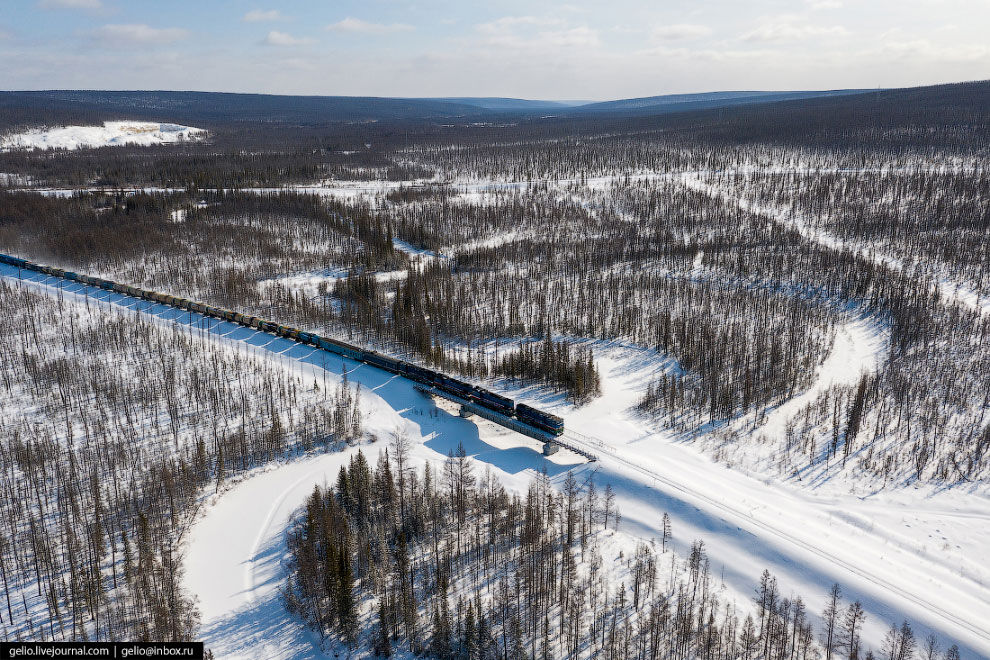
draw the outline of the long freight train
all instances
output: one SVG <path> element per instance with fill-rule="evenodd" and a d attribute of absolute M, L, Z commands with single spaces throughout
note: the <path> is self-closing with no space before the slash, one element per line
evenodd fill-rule
<path fill-rule="evenodd" d="M 513 400 L 430 369 L 357 347 L 350 344 L 262 319 L 159 292 L 150 291 L 127 285 L 32 262 L 0 253 L 0 262 L 23 269 L 40 272 L 131 296 L 196 312 L 219 319 L 236 323 L 297 341 L 365 363 L 473 402 L 507 417 L 514 417 L 519 421 L 556 436 L 562 435 L 564 430 L 563 421 L 560 417 L 520 403 L 516 405 Z"/>

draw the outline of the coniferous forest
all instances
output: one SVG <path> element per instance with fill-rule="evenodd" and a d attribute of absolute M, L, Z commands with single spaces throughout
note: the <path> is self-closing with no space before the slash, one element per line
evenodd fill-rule
<path fill-rule="evenodd" d="M 741 659 L 886 658 L 913 658 L 922 646 L 907 620 L 891 627 L 881 647 L 875 651 L 862 645 L 861 632 L 866 616 L 860 601 L 844 602 L 840 585 L 834 584 L 822 613 L 810 613 L 800 595 L 782 595 L 774 576 L 764 570 L 752 603 L 739 607 L 725 598 L 701 540 L 692 542 L 688 556 L 678 557 L 668 547 L 675 531 L 664 513 L 660 538 L 628 546 L 615 535 L 622 513 L 615 508 L 611 485 L 599 494 L 592 480 L 580 484 L 570 473 L 560 489 L 553 489 L 545 473 L 534 480 L 525 495 L 509 494 L 489 471 L 481 474 L 462 448 L 450 454 L 440 470 L 409 468 L 409 438 L 396 434 L 374 462 L 360 452 L 341 468 L 334 485 L 313 490 L 289 535 L 292 574 L 282 594 L 288 608 L 304 619 L 329 646 L 364 647 L 380 658 L 406 651 L 419 656 L 472 659 L 593 657 L 656 660 L 660 658 Z M 928 638 L 926 658 L 956 659 L 959 649 L 950 646 L 941 656 L 936 638 Z M 618 563 L 618 570 L 605 570 L 604 561 Z"/>

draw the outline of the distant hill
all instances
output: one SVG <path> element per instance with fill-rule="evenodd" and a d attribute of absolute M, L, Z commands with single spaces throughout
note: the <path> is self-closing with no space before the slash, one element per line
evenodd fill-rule
<path fill-rule="evenodd" d="M 592 103 L 489 97 L 404 98 L 327 96 L 294 96 L 198 92 L 146 91 L 45 90 L 41 91 L 0 92 L 0 128 L 33 123 L 54 123 L 91 122 L 112 119 L 138 119 L 176 122 L 199 126 L 221 123 L 252 122 L 311 125 L 347 122 L 410 120 L 473 120 L 491 115 L 537 116 L 548 113 L 556 115 L 587 114 L 659 114 L 756 103 L 766 103 L 855 93 L 857 90 L 778 92 L 745 91 L 670 95 Z"/>
<path fill-rule="evenodd" d="M 729 91 L 683 94 L 675 94 L 597 102 L 535 100 L 499 97 L 443 97 L 411 100 L 427 101 L 471 106 L 500 113 L 554 111 L 601 114 L 623 113 L 628 114 L 642 113 L 651 114 L 688 111 L 730 106 L 847 95 L 877 90 L 846 89 L 842 90 L 808 91 Z"/>
<path fill-rule="evenodd" d="M 756 104 L 857 94 L 875 90 L 846 89 L 842 90 L 808 91 L 734 91 L 667 95 L 591 103 L 572 108 L 568 112 L 606 114 L 616 113 L 637 114 L 656 114 L 752 104 Z"/>
<path fill-rule="evenodd" d="M 486 122 L 495 117 L 526 123 L 551 121 L 565 128 L 573 122 L 594 124 L 601 121 L 637 122 L 657 116 L 667 127 L 693 131 L 722 131 L 734 126 L 736 140 L 749 135 L 782 134 L 790 123 L 812 119 L 817 125 L 833 125 L 841 117 L 845 127 L 856 125 L 870 126 L 883 119 L 913 113 L 922 118 L 934 113 L 943 121 L 945 112 L 956 113 L 962 123 L 985 115 L 988 82 L 903 89 L 800 91 L 736 91 L 668 95 L 590 103 L 487 97 L 408 98 L 320 96 L 291 96 L 197 92 L 52 90 L 46 91 L 0 92 L 0 131 L 42 125 L 98 124 L 108 120 L 127 119 L 170 122 L 214 130 L 223 125 L 234 130 L 254 124 L 277 124 L 287 129 L 346 123 L 359 127 L 366 122 L 402 122 L 429 125 Z M 769 114 L 778 119 L 767 122 Z"/>
<path fill-rule="evenodd" d="M 575 102 L 518 99 L 514 98 L 488 97 L 443 97 L 445 98 L 422 99 L 417 100 L 451 103 L 476 107 L 499 112 L 503 112 L 557 109 L 567 108 L 573 106 Z"/>
<path fill-rule="evenodd" d="M 932 149 L 951 149 L 966 153 L 990 150 L 990 81 L 969 82 L 897 89 L 873 90 L 864 93 L 838 95 L 693 110 L 624 114 L 619 112 L 570 116 L 570 120 L 561 121 L 559 130 L 574 132 L 580 124 L 596 125 L 606 120 L 617 131 L 662 130 L 670 138 L 711 144 L 772 143 L 829 148 L 856 149 L 865 144 L 890 149 L 891 153 Z"/>
<path fill-rule="evenodd" d="M 490 110 L 480 106 L 441 100 L 364 97 L 296 96 L 194 92 L 53 90 L 49 91 L 0 92 L 0 115 L 8 115 L 1 124 L 23 123 L 17 118 L 56 116 L 97 116 L 113 118 L 164 120 L 190 124 L 218 122 L 273 122 L 293 124 L 307 124 L 416 119 L 469 117 L 487 114 Z"/>

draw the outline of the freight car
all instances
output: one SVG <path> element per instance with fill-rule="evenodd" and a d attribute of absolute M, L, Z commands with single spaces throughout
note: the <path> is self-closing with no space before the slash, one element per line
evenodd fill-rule
<path fill-rule="evenodd" d="M 342 355 L 357 361 L 362 361 L 365 352 L 359 348 L 347 343 L 324 337 L 318 335 L 317 340 L 318 346 L 324 350 Z"/>
<path fill-rule="evenodd" d="M 511 417 L 514 411 L 514 403 L 512 399 L 496 394 L 482 388 L 476 388 L 476 393 L 473 399 L 481 405 L 504 414 Z"/>
<path fill-rule="evenodd" d="M 423 384 L 432 385 L 437 381 L 439 375 L 434 371 L 414 364 L 403 362 L 401 366 L 408 378 Z"/>
<path fill-rule="evenodd" d="M 27 268 L 28 261 L 18 258 L 6 255 L 0 256 L 0 261 L 19 268 Z"/>
<path fill-rule="evenodd" d="M 469 401 L 509 418 L 515 417 L 518 421 L 560 437 L 564 430 L 563 419 L 523 404 L 516 405 L 511 399 L 427 368 L 354 346 L 344 342 L 251 316 L 163 293 L 143 289 L 28 261 L 8 255 L 0 254 L 0 263 L 84 283 L 89 285 L 225 320 L 304 343 L 388 371 Z"/>
<path fill-rule="evenodd" d="M 527 405 L 521 403 L 516 405 L 516 416 L 519 420 L 558 436 L 562 434 L 564 429 L 563 420 L 558 416 L 538 410 Z"/>

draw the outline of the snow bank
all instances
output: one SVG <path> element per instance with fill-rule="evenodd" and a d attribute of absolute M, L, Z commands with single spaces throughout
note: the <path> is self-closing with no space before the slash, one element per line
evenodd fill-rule
<path fill-rule="evenodd" d="M 206 131 L 202 129 L 169 123 L 164 123 L 129 121 L 108 121 L 102 126 L 70 126 L 54 128 L 38 128 L 0 138 L 0 149 L 51 149 L 60 148 L 69 149 L 90 148 L 131 144 L 144 146 L 180 142 L 204 137 Z"/>

